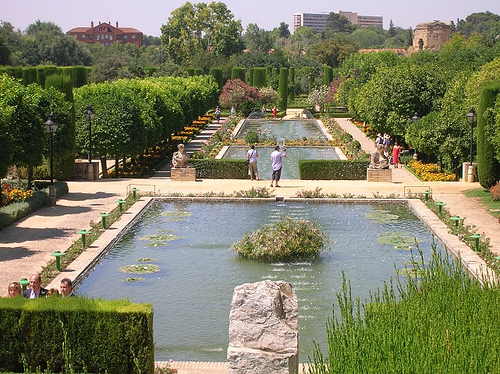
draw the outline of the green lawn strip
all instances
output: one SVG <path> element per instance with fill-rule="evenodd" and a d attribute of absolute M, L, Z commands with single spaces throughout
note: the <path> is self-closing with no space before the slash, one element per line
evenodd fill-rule
<path fill-rule="evenodd" d="M 465 196 L 472 198 L 477 198 L 485 206 L 487 210 L 493 217 L 498 218 L 500 217 L 500 201 L 493 201 L 491 194 L 487 189 L 481 188 L 473 189 L 465 192 Z"/>
<path fill-rule="evenodd" d="M 464 225 L 461 223 L 457 224 L 451 218 L 452 216 L 446 208 L 442 208 L 440 213 L 439 208 L 435 201 L 431 199 L 427 201 L 423 200 L 427 207 L 436 214 L 441 221 L 446 224 L 450 231 L 475 252 L 475 239 L 471 238 L 471 235 L 478 233 L 476 225 Z M 478 254 L 495 273 L 495 274 L 500 275 L 500 260 L 495 259 L 496 255 L 490 251 L 490 239 L 486 237 L 482 237 L 479 241 L 479 247 Z"/>

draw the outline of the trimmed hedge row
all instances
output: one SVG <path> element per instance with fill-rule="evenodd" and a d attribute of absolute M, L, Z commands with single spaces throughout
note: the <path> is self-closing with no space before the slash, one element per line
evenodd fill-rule
<path fill-rule="evenodd" d="M 32 300 L 19 297 L 17 298 L 0 298 L 0 371 L 23 372 L 23 359 L 33 372 L 38 368 L 55 372 L 67 372 L 68 365 L 72 365 L 74 372 L 84 372 L 97 373 L 154 373 L 153 304 L 137 304 L 124 300 L 108 301 L 74 297 L 66 298 L 52 297 Z"/>
<path fill-rule="evenodd" d="M 204 179 L 248 179 L 248 168 L 245 159 L 190 159 L 189 162 L 192 166 L 196 168 L 196 177 Z"/>
<path fill-rule="evenodd" d="M 36 83 L 45 88 L 45 81 L 48 76 L 55 74 L 61 74 L 70 76 L 73 87 L 77 88 L 87 84 L 89 79 L 91 68 L 83 66 L 78 66 L 58 67 L 54 65 L 42 65 L 44 66 L 28 67 L 16 67 L 4 66 L 0 67 L 0 74 L 5 73 L 11 76 L 22 80 L 22 83 L 26 86 L 32 83 Z"/>
<path fill-rule="evenodd" d="M 307 180 L 365 180 L 367 175 L 367 169 L 371 161 L 363 160 L 299 160 L 299 171 L 300 179 Z"/>
<path fill-rule="evenodd" d="M 41 208 L 49 205 L 49 190 L 48 186 L 40 190 L 34 192 L 33 196 L 21 202 L 13 203 L 1 208 L 0 211 L 0 231 L 14 222 Z M 54 183 L 56 191 L 56 196 L 61 196 L 67 193 L 69 189 L 67 183 L 58 181 Z"/>

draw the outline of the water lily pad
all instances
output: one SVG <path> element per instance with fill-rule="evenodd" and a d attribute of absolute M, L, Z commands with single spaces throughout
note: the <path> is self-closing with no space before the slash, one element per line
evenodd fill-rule
<path fill-rule="evenodd" d="M 417 267 L 404 267 L 406 268 L 398 269 L 397 268 L 397 273 L 402 276 L 409 277 L 421 277 L 423 274 L 425 270 L 425 269 Z"/>
<path fill-rule="evenodd" d="M 180 238 L 180 237 L 174 234 L 158 234 L 160 235 L 151 234 L 139 239 L 142 240 L 156 242 L 166 242 L 175 240 Z"/>
<path fill-rule="evenodd" d="M 146 264 L 134 264 L 132 265 L 127 265 L 119 268 L 119 271 L 126 273 L 143 274 L 154 273 L 159 271 L 159 267 L 158 265 Z"/>
<path fill-rule="evenodd" d="M 158 259 L 152 258 L 140 258 L 135 261 L 140 262 L 153 262 L 157 260 Z"/>
<path fill-rule="evenodd" d="M 177 211 L 168 211 L 166 212 L 162 212 L 161 215 L 162 216 L 167 218 L 167 221 L 172 221 L 170 222 L 177 221 L 182 221 L 187 217 L 191 216 L 193 214 L 189 212 Z"/>
<path fill-rule="evenodd" d="M 377 237 L 377 241 L 381 244 L 391 245 L 396 249 L 407 250 L 411 250 L 415 245 L 417 243 L 422 242 L 419 239 L 401 232 L 386 232 L 381 234 L 381 235 Z"/>
<path fill-rule="evenodd" d="M 133 282 L 145 280 L 144 279 L 143 277 L 128 277 L 123 279 L 120 281 L 125 282 Z"/>
<path fill-rule="evenodd" d="M 364 215 L 365 218 L 373 220 L 377 222 L 377 223 L 384 224 L 392 223 L 398 220 L 399 216 L 395 214 L 393 214 L 385 210 L 374 210 L 376 211 L 369 212 Z"/>

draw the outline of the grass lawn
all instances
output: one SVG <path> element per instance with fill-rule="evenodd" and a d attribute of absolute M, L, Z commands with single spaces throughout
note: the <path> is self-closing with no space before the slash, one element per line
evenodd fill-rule
<path fill-rule="evenodd" d="M 497 218 L 500 216 L 500 201 L 494 201 L 489 191 L 483 188 L 479 188 L 471 190 L 465 192 L 465 195 L 468 197 L 478 198 L 486 207 L 493 216 Z"/>

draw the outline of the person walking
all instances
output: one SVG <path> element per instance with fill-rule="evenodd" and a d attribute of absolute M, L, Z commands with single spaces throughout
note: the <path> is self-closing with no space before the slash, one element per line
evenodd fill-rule
<path fill-rule="evenodd" d="M 282 159 L 287 156 L 286 155 L 286 148 L 283 148 L 283 152 L 280 152 L 280 148 L 278 144 L 275 148 L 275 150 L 271 153 L 272 171 L 271 187 L 273 187 L 273 181 L 275 187 L 280 187 L 280 185 L 278 185 L 279 179 L 280 181 L 282 166 Z"/>
<path fill-rule="evenodd" d="M 398 143 L 398 142 L 395 142 L 392 153 L 392 159 L 394 169 L 399 167 L 400 147 Z"/>
<path fill-rule="evenodd" d="M 252 144 L 247 152 L 248 170 L 248 172 L 253 182 L 254 179 L 258 181 L 260 180 L 258 172 L 257 163 L 257 159 L 259 155 L 253 144 Z"/>

